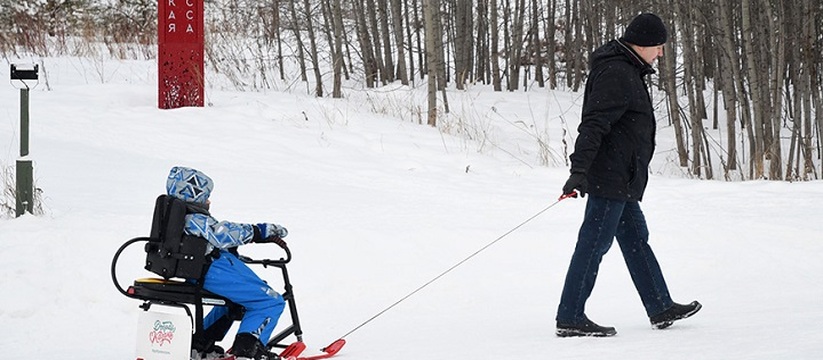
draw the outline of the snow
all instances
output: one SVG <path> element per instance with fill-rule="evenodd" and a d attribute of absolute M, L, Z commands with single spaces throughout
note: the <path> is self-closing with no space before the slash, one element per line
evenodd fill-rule
<path fill-rule="evenodd" d="M 210 175 L 216 184 L 211 211 L 217 218 L 241 222 L 274 222 L 287 226 L 294 260 L 289 268 L 309 351 L 329 344 L 555 202 L 569 171 L 564 165 L 562 140 L 573 143 L 582 94 L 534 89 L 527 93 L 495 93 L 484 88 L 450 93 L 451 114 L 443 121 L 442 133 L 417 121 L 424 118 L 424 90 L 393 85 L 372 91 L 346 88 L 346 100 L 318 99 L 295 90 L 238 93 L 210 83 L 206 107 L 159 110 L 156 105 L 156 68 L 151 61 L 100 62 L 73 58 L 45 58 L 49 81 L 31 92 L 31 158 L 34 162 L 36 186 L 43 192 L 45 215 L 0 218 L 0 325 L 0 346 L 6 359 L 133 359 L 139 302 L 117 293 L 108 273 L 113 253 L 129 238 L 148 235 L 154 198 L 164 192 L 165 176 L 174 164 L 194 167 Z M 703 181 L 680 178 L 672 169 L 672 130 L 661 123 L 658 150 L 643 207 L 650 227 L 651 239 L 675 301 L 684 303 L 696 299 L 705 305 L 699 314 L 664 331 L 652 330 L 618 250 L 607 254 L 586 313 L 596 322 L 618 328 L 614 338 L 559 339 L 554 336 L 554 315 L 585 203 L 582 199 L 564 200 L 346 337 L 339 359 L 717 359 L 823 359 L 823 335 L 814 326 L 823 321 L 823 221 L 823 182 Z M 19 90 L 0 85 L 0 166 L 12 168 L 19 154 Z M 125 252 L 117 270 L 122 284 L 151 274 L 142 269 L 143 253 L 136 247 Z M 240 252 L 256 257 L 281 256 L 273 247 L 249 244 Z M 277 289 L 281 279 L 275 271 L 257 269 Z M 538 138 L 551 146 L 541 154 Z"/>

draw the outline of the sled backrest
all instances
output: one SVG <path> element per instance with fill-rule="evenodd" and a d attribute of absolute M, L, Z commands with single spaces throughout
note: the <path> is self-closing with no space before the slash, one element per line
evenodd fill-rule
<path fill-rule="evenodd" d="M 145 269 L 150 271 L 167 279 L 174 277 L 189 279 L 201 279 L 210 262 L 206 254 L 208 242 L 204 239 L 199 237 L 184 234 L 185 219 L 187 208 L 184 201 L 167 195 L 162 195 L 157 198 L 154 210 L 153 220 L 150 235 L 150 239 L 145 248 L 147 253 Z"/>

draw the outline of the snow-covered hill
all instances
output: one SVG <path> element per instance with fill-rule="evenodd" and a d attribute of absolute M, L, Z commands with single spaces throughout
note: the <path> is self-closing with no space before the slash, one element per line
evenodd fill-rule
<path fill-rule="evenodd" d="M 423 90 L 389 87 L 368 93 L 350 89 L 345 100 L 319 99 L 289 92 L 245 93 L 211 90 L 206 108 L 157 110 L 154 66 L 150 61 L 113 62 L 97 69 L 108 73 L 101 77 L 81 59 L 46 59 L 51 92 L 39 86 L 31 95 L 31 153 L 46 215 L 0 219 L 0 346 L 4 359 L 133 360 L 138 302 L 121 296 L 110 283 L 109 268 L 113 252 L 129 238 L 148 235 L 154 198 L 164 191 L 165 177 L 173 165 L 193 166 L 209 174 L 216 183 L 211 212 L 218 218 L 242 222 L 274 222 L 286 225 L 295 259 L 290 268 L 307 343 L 313 350 L 331 342 L 554 202 L 566 177 L 562 140 L 572 142 L 582 97 L 564 92 L 495 93 L 482 90 L 449 94 L 453 113 L 444 121 L 443 132 L 417 123 Z M 618 251 L 608 253 L 586 313 L 597 322 L 617 327 L 618 336 L 605 339 L 559 339 L 554 336 L 554 315 L 585 202 L 577 198 L 562 202 L 349 336 L 339 359 L 377 360 L 430 359 L 823 359 L 823 338 L 813 325 L 823 322 L 823 221 L 823 183 L 695 181 L 654 174 L 643 205 L 652 234 L 651 239 L 676 302 L 701 301 L 705 307 L 697 316 L 662 332 L 651 329 Z M 7 169 L 18 159 L 18 90 L 0 85 L 0 162 Z M 124 281 L 148 275 L 142 268 L 143 254 L 137 249 L 125 254 L 117 273 Z M 656 170 L 671 167 L 666 157 L 671 132 L 661 125 Z M 249 245 L 244 253 L 260 256 L 272 253 L 264 245 Z M 279 284 L 277 273 L 262 271 L 272 284 Z M 541 153 L 540 140 L 550 144 Z"/>

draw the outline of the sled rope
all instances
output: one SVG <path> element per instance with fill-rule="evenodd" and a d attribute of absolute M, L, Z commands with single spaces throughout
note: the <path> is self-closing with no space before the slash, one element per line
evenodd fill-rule
<path fill-rule="evenodd" d="M 538 212 L 508 231 L 489 243 L 430 280 L 392 304 L 340 337 L 341 339 L 345 338 L 385 313 L 436 281 L 482 252 L 518 229 L 539 216 L 553 207 L 563 200 L 570 197 L 576 197 L 578 193 L 574 192 L 573 193 L 563 195 L 556 201 Z"/>

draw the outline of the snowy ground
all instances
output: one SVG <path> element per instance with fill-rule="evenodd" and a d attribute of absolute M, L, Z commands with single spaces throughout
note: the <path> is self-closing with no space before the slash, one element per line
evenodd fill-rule
<path fill-rule="evenodd" d="M 109 268 L 113 252 L 129 238 L 147 235 L 154 198 L 164 191 L 165 178 L 172 165 L 188 165 L 208 173 L 216 183 L 211 212 L 218 218 L 243 222 L 276 222 L 288 227 L 295 259 L 290 269 L 309 349 L 323 347 L 554 202 L 567 175 L 562 158 L 562 128 L 575 129 L 581 94 L 533 91 L 527 94 L 482 92 L 454 94 L 450 102 L 457 115 L 450 118 L 449 135 L 415 123 L 414 104 L 424 104 L 419 90 L 388 88 L 369 94 L 350 89 L 346 100 L 321 99 L 286 92 L 249 93 L 209 90 L 207 108 L 156 109 L 155 71 L 152 62 L 117 62 L 103 66 L 75 59 L 47 59 L 50 92 L 42 85 L 32 92 L 31 159 L 35 162 L 36 184 L 43 192 L 46 215 L 0 219 L 0 347 L 6 359 L 133 360 L 138 302 L 121 296 L 110 283 Z M 652 232 L 652 242 L 676 302 L 702 301 L 701 313 L 662 332 L 651 329 L 618 251 L 608 253 L 586 313 L 597 322 L 617 327 L 618 336 L 604 339 L 559 339 L 554 336 L 554 315 L 585 201 L 567 199 L 346 338 L 340 359 L 787 359 L 823 359 L 823 334 L 813 326 L 823 321 L 823 221 L 823 183 L 697 181 L 653 174 L 643 206 Z M 18 91 L 11 86 L 0 86 L 0 163 L 12 167 L 19 152 Z M 143 254 L 138 249 L 125 253 L 118 272 L 123 282 L 149 275 L 142 268 Z M 666 155 L 671 132 L 662 127 L 656 169 L 671 167 Z M 541 166 L 536 138 L 550 141 L 553 166 Z M 243 253 L 254 256 L 276 255 L 263 245 L 251 245 Z M 274 285 L 280 280 L 276 273 L 261 272 Z M 7 78 L 8 65 L 4 63 L 0 78 Z"/>

